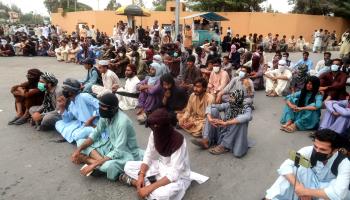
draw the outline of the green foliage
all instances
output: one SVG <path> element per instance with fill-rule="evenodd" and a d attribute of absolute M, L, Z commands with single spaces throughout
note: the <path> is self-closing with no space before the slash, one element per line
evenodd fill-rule
<path fill-rule="evenodd" d="M 44 23 L 44 19 L 43 16 L 36 14 L 31 13 L 27 13 L 20 16 L 20 23 L 25 24 L 42 24 Z"/>
<path fill-rule="evenodd" d="M 341 17 L 350 18 L 350 0 L 289 0 L 289 4 L 294 5 L 293 13 L 307 14 L 318 15 L 332 15 Z"/>
<path fill-rule="evenodd" d="M 153 1 L 152 3 L 155 11 L 165 11 L 166 9 L 166 1 L 168 0 L 153 0 Z"/>
<path fill-rule="evenodd" d="M 116 3 L 116 1 L 114 0 L 110 0 L 110 1 L 107 6 L 104 10 L 114 11 L 121 7 L 121 4 L 120 3 Z"/>
<path fill-rule="evenodd" d="M 231 11 L 240 12 L 255 12 L 262 11 L 261 3 L 265 2 L 267 0 L 188 0 L 187 3 L 187 7 L 194 11 L 201 11 L 222 12 L 233 12 Z"/>
<path fill-rule="evenodd" d="M 56 0 L 44 0 L 44 4 L 50 14 L 51 13 L 57 12 L 58 8 L 63 8 L 64 12 L 74 12 L 75 10 L 75 2 L 76 4 L 76 11 L 80 11 L 91 10 L 93 9 L 89 6 L 85 4 L 78 2 L 76 1 L 78 0 L 60 0 L 62 1 Z"/>

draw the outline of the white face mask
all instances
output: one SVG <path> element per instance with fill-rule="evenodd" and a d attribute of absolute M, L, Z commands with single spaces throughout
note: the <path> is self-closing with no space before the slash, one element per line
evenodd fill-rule
<path fill-rule="evenodd" d="M 287 60 L 287 57 L 283 56 L 282 59 L 283 60 Z"/>
<path fill-rule="evenodd" d="M 333 65 L 335 64 L 331 65 L 331 71 L 333 72 L 337 72 L 339 68 L 339 66 L 337 65 Z"/>
<path fill-rule="evenodd" d="M 214 55 L 214 51 L 210 51 L 210 55 Z"/>
<path fill-rule="evenodd" d="M 245 77 L 246 73 L 247 72 L 240 71 L 238 76 L 239 76 L 240 79 L 243 79 Z"/>
<path fill-rule="evenodd" d="M 123 57 L 123 53 L 118 53 L 119 57 Z"/>
<path fill-rule="evenodd" d="M 213 71 L 216 73 L 218 73 L 220 71 L 220 67 L 213 67 Z"/>
<path fill-rule="evenodd" d="M 278 69 L 280 72 L 284 72 L 286 68 L 286 67 L 282 65 L 278 65 Z"/>

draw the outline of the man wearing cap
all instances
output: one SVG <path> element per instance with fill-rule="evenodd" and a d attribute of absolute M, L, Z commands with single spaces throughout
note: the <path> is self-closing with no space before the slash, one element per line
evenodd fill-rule
<path fill-rule="evenodd" d="M 98 110 L 99 108 L 98 100 L 89 94 L 87 93 L 81 93 L 80 82 L 77 80 L 71 78 L 67 78 L 63 83 L 63 90 L 62 92 L 63 96 L 59 97 L 57 101 L 57 105 L 60 115 L 61 113 L 62 120 L 56 122 L 55 127 L 58 132 L 70 143 L 85 138 L 92 132 L 97 121 L 99 114 Z"/>
<path fill-rule="evenodd" d="M 157 55 L 159 54 L 153 56 L 153 63 L 157 63 L 162 67 L 158 70 L 160 70 L 160 74 L 163 75 L 169 73 L 170 73 L 170 71 L 168 67 L 167 67 L 163 61 L 162 57 L 160 56 L 162 55 Z"/>
<path fill-rule="evenodd" d="M 32 106 L 29 110 L 29 112 L 32 117 L 32 119 L 35 124 L 35 126 L 38 131 L 43 130 L 49 130 L 54 129 L 55 125 L 55 124 L 59 119 L 60 121 L 60 116 L 57 111 L 56 108 L 56 102 L 59 95 L 57 92 L 57 85 L 58 81 L 54 75 L 50 73 L 46 72 L 40 76 L 40 79 L 38 83 L 38 88 L 40 91 L 45 92 L 44 99 L 42 105 L 38 106 Z"/>
<path fill-rule="evenodd" d="M 88 72 L 86 77 L 85 80 L 81 81 L 82 88 L 83 88 L 82 92 L 89 93 L 93 94 L 92 93 L 92 89 L 91 89 L 93 85 L 102 85 L 102 81 L 101 79 L 97 68 L 93 66 L 94 61 L 92 58 L 88 58 L 83 61 L 84 67 Z"/>
<path fill-rule="evenodd" d="M 288 69 L 287 64 L 285 60 L 279 60 L 278 63 L 278 69 L 276 69 L 265 72 L 266 84 L 265 89 L 266 87 L 266 95 L 270 97 L 282 96 L 284 91 L 286 90 L 289 85 L 292 78 L 292 73 Z"/>
<path fill-rule="evenodd" d="M 100 60 L 98 64 L 98 69 L 102 77 L 103 86 L 99 85 L 93 85 L 92 87 L 92 91 L 99 99 L 103 94 L 108 93 L 115 92 L 115 90 L 117 90 L 120 84 L 120 82 L 118 76 L 112 71 L 108 69 L 109 61 L 107 60 Z"/>
<path fill-rule="evenodd" d="M 143 150 L 140 149 L 137 144 L 135 131 L 133 127 L 132 122 L 128 116 L 118 108 L 118 99 L 113 93 L 106 93 L 100 98 L 99 107 L 99 112 L 101 117 L 97 124 L 96 128 L 91 132 L 87 139 L 78 140 L 77 144 L 78 148 L 74 151 L 71 157 L 72 163 L 79 164 L 85 163 L 86 165 L 79 171 L 83 175 L 89 175 L 92 171 L 97 170 L 106 173 L 108 179 L 115 181 L 119 175 L 123 172 L 124 166 L 127 161 L 138 161 L 142 159 L 143 155 Z M 108 137 L 104 137 L 104 132 L 106 132 L 110 135 Z"/>
<path fill-rule="evenodd" d="M 56 55 L 57 60 L 61 62 L 62 61 L 63 61 L 67 62 L 68 60 L 68 54 L 69 46 L 67 45 L 67 41 L 63 40 L 61 42 L 61 46 L 59 48 L 55 49 Z"/>

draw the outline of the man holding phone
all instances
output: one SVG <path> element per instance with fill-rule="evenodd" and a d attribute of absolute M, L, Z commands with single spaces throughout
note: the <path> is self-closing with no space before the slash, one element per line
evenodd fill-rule
<path fill-rule="evenodd" d="M 297 168 L 294 161 L 288 159 L 283 163 L 278 171 L 279 175 L 278 179 L 275 182 L 266 192 L 265 200 L 273 200 L 296 199 L 300 198 L 302 200 L 320 199 L 343 200 L 350 199 L 350 193 L 349 189 L 350 179 L 350 162 L 349 158 L 338 151 L 338 142 L 337 135 L 334 131 L 327 129 L 315 131 L 313 146 L 304 147 L 297 152 L 310 161 L 310 169 L 302 165 Z"/>

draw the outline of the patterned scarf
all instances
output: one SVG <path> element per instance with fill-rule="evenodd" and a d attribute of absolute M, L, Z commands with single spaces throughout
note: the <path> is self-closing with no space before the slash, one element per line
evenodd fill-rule
<path fill-rule="evenodd" d="M 298 68 L 297 76 L 296 78 L 297 84 L 304 84 L 307 78 L 308 78 L 308 73 L 307 75 L 308 69 L 306 64 L 301 64 L 303 65 L 299 65 Z"/>
<path fill-rule="evenodd" d="M 43 105 L 43 113 L 51 112 L 51 111 L 55 110 L 56 106 L 56 96 L 55 91 L 53 92 L 46 91 L 44 96 Z"/>
<path fill-rule="evenodd" d="M 235 90 L 230 94 L 230 98 L 229 102 L 230 106 L 226 113 L 225 119 L 228 120 L 236 118 L 239 114 L 243 114 L 244 110 L 244 106 L 245 107 L 243 103 L 244 99 L 244 94 L 243 90 Z"/>

